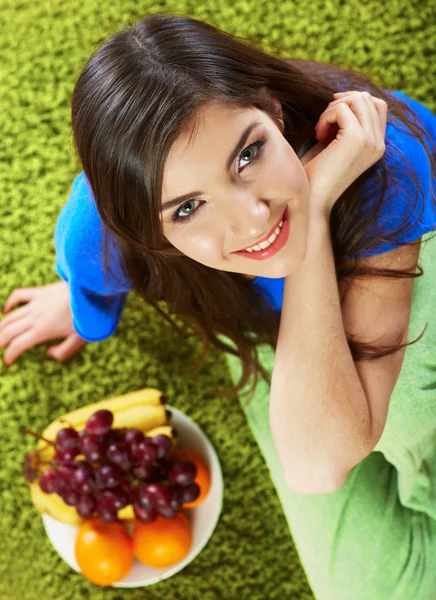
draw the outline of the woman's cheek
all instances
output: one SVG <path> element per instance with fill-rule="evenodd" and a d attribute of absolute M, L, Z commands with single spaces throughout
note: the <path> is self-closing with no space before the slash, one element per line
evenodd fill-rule
<path fill-rule="evenodd" d="M 305 184 L 304 177 L 305 173 L 300 162 L 295 154 L 287 144 L 284 148 L 277 149 L 270 158 L 267 168 L 263 172 L 266 182 L 268 182 L 269 191 L 268 198 L 285 198 L 297 194 Z"/>
<path fill-rule="evenodd" d="M 203 264 L 213 262 L 220 259 L 222 255 L 221 251 L 217 250 L 219 245 L 211 232 L 210 234 L 204 231 L 197 235 L 191 231 L 179 237 L 171 242 L 176 247 L 185 255 Z"/>

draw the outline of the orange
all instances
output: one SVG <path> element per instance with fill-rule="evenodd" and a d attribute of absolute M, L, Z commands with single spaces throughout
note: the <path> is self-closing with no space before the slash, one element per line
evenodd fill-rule
<path fill-rule="evenodd" d="M 96 584 L 102 586 L 110 586 L 124 577 L 130 571 L 134 561 L 132 538 L 120 522 L 107 523 L 98 519 L 88 519 L 81 525 L 75 543 L 75 557 L 84 577 Z"/>
<path fill-rule="evenodd" d="M 183 512 L 179 512 L 177 516 L 171 519 L 158 515 L 154 521 L 147 523 L 143 523 L 137 520 L 135 523 L 133 531 L 133 550 L 134 554 L 138 560 L 147 565 L 154 568 L 164 568 L 175 564 L 182 560 L 189 552 L 192 545 L 192 535 L 190 522 L 187 517 Z"/>
<path fill-rule="evenodd" d="M 168 459 L 176 458 L 193 462 L 197 468 L 197 474 L 194 480 L 200 488 L 200 493 L 198 497 L 195 501 L 189 502 L 183 504 L 183 508 L 192 508 L 202 503 L 207 496 L 211 486 L 211 478 L 209 469 L 205 460 L 201 454 L 195 450 L 186 448 L 177 450 L 169 455 Z"/>

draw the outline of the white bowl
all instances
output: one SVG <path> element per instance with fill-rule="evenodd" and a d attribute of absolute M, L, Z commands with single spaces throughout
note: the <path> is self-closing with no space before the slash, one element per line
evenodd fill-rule
<path fill-rule="evenodd" d="M 172 406 L 166 405 L 172 412 L 171 424 L 179 433 L 179 440 L 177 448 L 191 448 L 201 453 L 209 465 L 211 476 L 211 487 L 207 497 L 199 506 L 189 509 L 183 509 L 190 521 L 192 527 L 193 541 L 189 554 L 181 561 L 170 567 L 158 569 L 149 567 L 136 559 L 129 573 L 121 580 L 113 584 L 113 587 L 130 588 L 151 585 L 168 578 L 180 571 L 198 555 L 210 539 L 218 521 L 222 509 L 223 491 L 223 480 L 221 468 L 218 457 L 209 439 L 200 427 L 189 417 Z M 44 513 L 42 517 L 47 534 L 53 546 L 65 562 L 77 572 L 81 572 L 76 560 L 74 552 L 75 542 L 79 527 L 63 523 Z"/>

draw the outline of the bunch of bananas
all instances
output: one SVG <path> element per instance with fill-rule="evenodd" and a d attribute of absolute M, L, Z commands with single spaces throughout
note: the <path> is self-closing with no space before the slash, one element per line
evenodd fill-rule
<path fill-rule="evenodd" d="M 40 436 L 49 442 L 54 442 L 59 431 L 66 427 L 72 427 L 78 431 L 84 429 L 87 421 L 96 411 L 103 409 L 110 410 L 114 414 L 113 428 L 135 428 L 143 432 L 146 437 L 152 437 L 162 434 L 168 436 L 172 442 L 172 452 L 175 448 L 177 443 L 177 433 L 169 423 L 171 415 L 170 411 L 166 409 L 164 395 L 159 390 L 152 388 L 147 388 L 88 405 L 68 413 L 54 420 Z M 75 507 L 67 505 L 57 493 L 47 494 L 41 490 L 38 479 L 30 482 L 28 478 L 32 502 L 39 512 L 45 513 L 62 522 L 74 525 L 81 525 L 84 520 L 77 512 Z M 39 439 L 36 450 L 31 453 L 41 476 L 45 468 L 50 468 L 50 463 L 55 454 L 55 446 Z M 134 516 L 132 504 L 118 511 L 118 518 L 124 520 L 132 520 Z M 76 459 L 84 459 L 83 455 L 78 455 Z"/>

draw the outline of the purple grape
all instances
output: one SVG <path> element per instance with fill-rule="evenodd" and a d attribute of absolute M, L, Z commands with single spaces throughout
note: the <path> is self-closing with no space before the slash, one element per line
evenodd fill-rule
<path fill-rule="evenodd" d="M 122 470 L 116 465 L 112 464 L 104 464 L 96 469 L 95 475 L 96 479 L 97 485 L 100 489 L 117 487 L 120 484 L 124 477 Z"/>
<path fill-rule="evenodd" d="M 122 489 L 129 499 L 129 503 L 132 503 L 134 498 L 134 491 L 135 487 L 133 483 L 132 483 L 127 479 L 123 479 L 121 482 L 119 487 Z"/>
<path fill-rule="evenodd" d="M 197 468 L 195 464 L 189 461 L 179 460 L 175 460 L 172 465 L 169 471 L 169 476 L 172 481 L 177 484 L 184 486 L 188 485 L 193 482 L 197 474 Z"/>
<path fill-rule="evenodd" d="M 171 439 L 168 436 L 161 434 L 158 435 L 151 438 L 152 443 L 156 446 L 157 450 L 157 459 L 165 458 L 169 453 L 171 451 L 172 445 Z"/>
<path fill-rule="evenodd" d="M 75 472 L 75 469 L 69 465 L 62 465 L 57 471 L 57 477 L 54 491 L 65 501 L 67 495 L 71 492 L 76 491 L 74 483 L 73 476 Z"/>
<path fill-rule="evenodd" d="M 179 510 L 175 508 L 169 506 L 167 507 L 158 507 L 157 510 L 158 511 L 160 515 L 164 516 L 166 518 L 175 518 L 179 512 Z"/>
<path fill-rule="evenodd" d="M 103 521 L 108 522 L 113 522 L 117 520 L 117 510 L 114 505 L 113 499 L 109 497 L 103 495 L 98 498 L 96 510 L 99 518 Z"/>
<path fill-rule="evenodd" d="M 58 447 L 55 453 L 54 460 L 60 463 L 67 463 L 72 461 L 80 453 L 80 449 L 76 446 L 77 447 L 68 448 Z"/>
<path fill-rule="evenodd" d="M 105 448 L 103 444 L 99 441 L 97 437 L 93 435 L 89 435 L 81 439 L 80 448 L 82 453 L 90 463 L 97 462 L 102 462 L 105 457 Z"/>
<path fill-rule="evenodd" d="M 69 494 L 73 491 L 70 487 L 67 487 L 60 492 L 58 492 L 58 494 L 62 500 L 66 503 L 66 499 Z"/>
<path fill-rule="evenodd" d="M 183 504 L 195 501 L 199 496 L 200 494 L 200 488 L 197 483 L 193 482 L 193 483 L 186 485 L 188 486 L 183 486 Z"/>
<path fill-rule="evenodd" d="M 91 518 L 95 512 L 97 508 L 97 499 L 92 494 L 87 494 L 80 496 L 79 500 L 76 505 L 76 510 L 81 517 L 86 519 Z"/>
<path fill-rule="evenodd" d="M 138 429 L 132 428 L 127 431 L 125 435 L 124 440 L 126 442 L 130 445 L 137 445 L 145 439 L 144 433 Z"/>
<path fill-rule="evenodd" d="M 125 507 L 130 503 L 127 495 L 120 486 L 117 487 L 110 490 L 105 490 L 100 496 L 111 500 L 112 504 L 115 509 L 121 509 Z"/>
<path fill-rule="evenodd" d="M 108 446 L 114 443 L 123 442 L 125 441 L 125 435 L 126 429 L 114 428 L 115 429 L 111 429 L 108 433 L 104 434 L 105 435 L 100 437 L 104 438 L 105 443 L 106 441 L 106 446 Z"/>
<path fill-rule="evenodd" d="M 169 507 L 172 497 L 172 492 L 170 487 L 163 484 L 159 482 L 155 482 L 148 484 L 146 493 L 148 497 L 151 501 L 154 507 L 158 508 L 163 507 Z"/>
<path fill-rule="evenodd" d="M 121 486 L 117 487 L 110 491 L 116 495 L 115 504 L 116 509 L 121 509 L 127 506 L 131 503 L 130 498 L 130 494 L 126 493 Z"/>
<path fill-rule="evenodd" d="M 154 465 L 150 465 L 140 464 L 133 467 L 133 474 L 139 479 L 146 481 L 153 481 L 159 479 L 159 469 Z"/>
<path fill-rule="evenodd" d="M 70 506 L 76 506 L 79 501 L 80 497 L 80 494 L 76 491 L 72 489 L 70 489 L 65 492 L 62 496 L 63 499 L 66 504 Z"/>
<path fill-rule="evenodd" d="M 110 431 L 114 419 L 113 414 L 110 410 L 102 409 L 95 412 L 88 420 L 85 426 L 85 431 L 90 434 L 95 435 L 103 435 Z"/>
<path fill-rule="evenodd" d="M 56 471 L 49 469 L 43 472 L 43 473 L 39 479 L 39 483 L 40 487 L 43 492 L 48 494 L 56 492 L 56 484 L 58 476 Z"/>
<path fill-rule="evenodd" d="M 181 486 L 176 484 L 172 488 L 172 496 L 169 507 L 173 509 L 179 511 L 182 507 L 184 495 L 184 488 Z"/>
<path fill-rule="evenodd" d="M 93 473 L 93 469 L 91 465 L 86 461 L 82 459 L 75 459 L 69 463 L 69 466 L 74 468 L 76 469 L 83 466 L 86 466 L 86 468 L 90 467 L 90 473 Z"/>
<path fill-rule="evenodd" d="M 57 434 L 55 443 L 58 448 L 65 448 L 69 449 L 74 448 L 79 446 L 80 439 L 79 434 L 75 429 L 71 427 L 67 427 L 60 430 Z"/>
<path fill-rule="evenodd" d="M 135 491 L 135 496 L 134 503 L 138 504 L 147 509 L 150 510 L 154 509 L 154 503 L 151 495 L 148 493 L 146 485 L 139 485 Z"/>
<path fill-rule="evenodd" d="M 150 439 L 145 439 L 136 446 L 133 458 L 140 463 L 145 464 L 151 464 L 156 461 L 157 457 L 157 450 L 156 446 L 152 443 Z"/>
<path fill-rule="evenodd" d="M 119 441 L 121 442 L 116 442 L 109 445 L 106 451 L 106 457 L 107 461 L 118 465 L 122 469 L 126 471 L 130 471 L 132 466 L 130 451 L 130 445 L 126 442 Z"/>
<path fill-rule="evenodd" d="M 65 488 L 70 485 L 75 471 L 76 470 L 68 465 L 62 465 L 60 469 L 57 471 L 57 475 L 56 492 L 59 493 L 58 488 Z"/>
<path fill-rule="evenodd" d="M 88 462 L 83 460 L 76 460 L 69 464 L 70 467 L 74 467 L 75 469 L 74 474 L 73 472 L 73 477 L 80 477 L 86 474 L 90 476 L 94 476 L 94 469 L 92 465 Z M 77 476 L 77 472 L 80 468 L 82 475 Z"/>
<path fill-rule="evenodd" d="M 154 509 L 150 510 L 138 504 L 133 505 L 134 514 L 138 521 L 146 523 L 151 522 L 155 520 L 158 512 Z"/>
<path fill-rule="evenodd" d="M 67 491 L 68 491 L 68 482 L 67 482 L 62 478 L 58 476 L 57 480 L 56 480 L 54 492 L 61 496 Z"/>
<path fill-rule="evenodd" d="M 86 465 L 81 466 L 76 469 L 74 473 L 73 478 L 74 484 L 76 488 L 80 493 L 85 495 L 94 492 L 96 487 L 95 481 L 93 475 L 93 469 L 89 464 L 85 463 Z"/>

